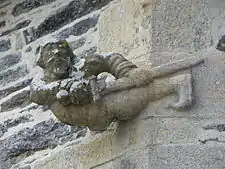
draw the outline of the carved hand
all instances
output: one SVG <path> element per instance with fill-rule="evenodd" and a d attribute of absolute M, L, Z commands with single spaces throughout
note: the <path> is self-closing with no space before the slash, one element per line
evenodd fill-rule
<path fill-rule="evenodd" d="M 69 93 L 65 90 L 60 90 L 56 95 L 57 101 L 61 104 L 65 106 L 69 104 L 70 104 Z"/>
<path fill-rule="evenodd" d="M 93 75 L 90 77 L 89 76 L 89 80 L 92 93 L 93 97 L 93 102 L 96 102 L 100 100 L 100 97 L 101 99 L 99 92 L 100 94 L 99 89 L 98 82 L 97 81 L 97 77 Z"/>
<path fill-rule="evenodd" d="M 102 79 L 98 79 L 97 82 L 98 90 L 100 94 L 105 91 L 106 87 L 106 85 L 105 78 L 100 78 Z"/>
<path fill-rule="evenodd" d="M 109 87 L 110 89 L 110 83 L 116 82 L 114 81 L 116 80 L 115 76 L 111 75 L 113 74 L 108 73 L 104 72 L 106 73 L 99 74 L 97 79 L 97 83 L 99 91 L 99 93 L 102 97 L 103 96 L 110 93 L 108 90 Z"/>

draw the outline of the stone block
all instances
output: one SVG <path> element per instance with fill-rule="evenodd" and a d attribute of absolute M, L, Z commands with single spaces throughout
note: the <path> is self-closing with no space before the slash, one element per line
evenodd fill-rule
<path fill-rule="evenodd" d="M 92 46 L 94 47 L 86 48 L 86 50 L 83 50 L 79 53 L 77 53 L 75 54 L 82 58 L 86 56 L 91 55 L 97 52 L 97 47 L 96 46 Z"/>
<path fill-rule="evenodd" d="M 30 104 L 31 103 L 30 98 L 30 91 L 28 90 L 24 90 L 20 92 L 19 92 L 15 95 L 11 97 L 7 100 L 3 102 L 0 104 L 1 108 L 1 112 L 8 111 L 14 109 L 18 107 L 22 108 Z"/>
<path fill-rule="evenodd" d="M 22 65 L 23 66 L 20 66 L 14 69 L 10 69 L 2 72 L 0 74 L 0 84 L 3 86 L 7 84 L 8 83 L 18 80 L 18 79 L 23 77 L 29 73 L 26 66 Z"/>
<path fill-rule="evenodd" d="M 115 169 L 113 161 L 108 161 L 110 162 L 107 162 L 103 164 L 101 164 L 97 166 L 91 167 L 94 169 Z"/>
<path fill-rule="evenodd" d="M 1 99 L 5 97 L 14 92 L 26 87 L 31 83 L 32 78 L 30 79 L 26 79 L 20 82 L 16 83 L 11 86 L 6 87 L 1 89 L 0 92 L 0 99 Z"/>
<path fill-rule="evenodd" d="M 155 6 L 152 18 L 154 23 L 152 24 L 153 28 L 152 36 L 153 40 L 153 47 L 154 51 L 158 50 L 159 51 L 170 51 L 177 48 L 181 48 L 184 50 L 189 50 L 193 51 L 196 50 L 200 50 L 211 46 L 210 32 L 211 22 L 210 24 L 212 18 L 209 14 L 209 10 L 207 6 L 204 2 L 184 1 L 186 0 L 179 1 L 179 3 L 176 1 L 171 1 L 169 2 L 165 0 L 162 0 L 155 2 Z"/>
<path fill-rule="evenodd" d="M 11 47 L 11 43 L 9 39 L 5 39 L 7 40 L 3 39 L 1 40 L 0 41 L 0 52 L 4 52 L 10 49 Z"/>
<path fill-rule="evenodd" d="M 6 15 L 8 13 L 5 11 L 0 11 L 0 16 L 2 17 Z M 0 8 L 1 8 L 1 7 L 0 6 Z"/>
<path fill-rule="evenodd" d="M 215 8 L 224 8 L 225 6 L 225 5 L 224 1 L 219 0 L 215 0 L 213 1 L 209 1 L 209 3 L 210 7 Z"/>
<path fill-rule="evenodd" d="M 131 149 L 126 151 L 122 148 L 118 153 L 113 152 L 111 140 L 112 139 L 112 135 L 108 133 L 103 133 L 105 134 L 97 136 L 85 140 L 80 144 L 75 144 L 71 147 L 66 147 L 62 150 L 55 153 L 48 157 L 44 158 L 41 160 L 37 161 L 31 165 L 33 169 L 40 168 L 40 167 L 46 169 L 50 167 L 55 168 L 61 169 L 72 168 L 76 167 L 78 169 L 90 168 L 95 169 L 148 169 L 151 165 L 149 162 L 149 151 L 148 147 L 141 148 L 137 149 Z"/>
<path fill-rule="evenodd" d="M 155 145 L 168 144 L 179 144 L 192 143 L 199 144 L 199 142 L 203 142 L 204 143 L 213 139 L 224 140 L 224 131 L 225 127 L 224 122 L 222 119 L 217 119 L 213 118 L 209 119 L 195 118 L 171 118 L 167 117 L 169 118 L 156 118 L 155 120 L 155 124 L 153 133 L 153 142 Z"/>
<path fill-rule="evenodd" d="M 66 147 L 55 153 L 51 156 L 36 162 L 32 164 L 34 169 L 39 168 L 43 168 L 56 167 L 59 169 L 74 168 L 75 166 L 79 169 L 87 168 L 100 169 L 104 169 L 108 167 L 114 169 L 126 169 L 126 167 L 136 167 L 138 169 L 147 169 L 149 165 L 148 162 L 148 149 L 142 148 L 153 143 L 153 137 L 154 127 L 149 128 L 150 125 L 154 126 L 155 124 L 153 120 L 139 121 L 141 120 L 135 120 L 130 123 L 126 124 L 118 124 L 118 130 L 113 130 L 105 132 L 101 134 L 93 134 L 88 137 L 79 144 L 75 144 L 71 146 Z"/>
<path fill-rule="evenodd" d="M 157 130 L 157 123 L 156 121 L 152 119 L 148 119 L 142 120 L 138 117 L 134 119 L 125 123 L 120 123 L 116 126 L 117 128 L 112 138 L 112 150 L 114 154 L 118 154 L 133 148 L 136 148 L 145 147 L 146 145 L 153 144 L 154 140 L 154 134 Z"/>
<path fill-rule="evenodd" d="M 85 33 L 91 28 L 95 26 L 96 26 L 96 25 L 98 21 L 98 16 L 93 16 L 95 17 L 85 19 L 75 24 L 69 28 L 67 28 L 58 33 L 55 37 L 58 39 L 66 39 L 71 35 L 75 36 L 79 36 Z"/>
<path fill-rule="evenodd" d="M 12 50 L 15 51 L 20 51 L 25 45 L 24 37 L 22 32 L 20 31 L 15 31 L 17 32 L 13 32 L 13 34 L 11 36 L 13 40 L 12 43 Z"/>
<path fill-rule="evenodd" d="M 26 166 L 17 168 L 20 169 L 30 169 L 32 168 L 28 165 Z"/>
<path fill-rule="evenodd" d="M 49 4 L 57 0 L 24 0 L 24 1 L 16 5 L 15 6 L 12 10 L 12 15 L 14 16 L 18 16 L 23 13 L 26 13 L 32 10 L 33 9 L 37 8 L 41 6 Z"/>
<path fill-rule="evenodd" d="M 180 111 L 176 111 L 167 107 L 172 102 L 178 100 L 177 96 L 173 95 L 151 102 L 145 109 L 142 114 L 142 118 L 153 117 L 151 116 L 158 117 L 178 117 L 201 118 L 219 118 L 224 117 L 224 99 L 223 92 L 225 87 L 224 84 L 224 58 L 223 54 L 219 52 L 215 52 L 215 53 L 205 58 L 205 62 L 198 66 L 191 69 L 193 84 L 193 103 L 191 107 L 187 109 Z M 183 71 L 179 73 L 184 73 Z"/>
<path fill-rule="evenodd" d="M 63 124 L 47 121 L 28 129 L 24 129 L 10 137 L 0 141 L 0 167 L 7 168 L 29 156 L 48 148 L 55 148 L 49 155 L 43 156 L 21 166 L 16 164 L 14 168 L 50 169 L 48 168 L 67 169 L 73 168 L 82 169 L 189 169 L 221 169 L 225 167 L 224 160 L 225 149 L 224 151 L 225 134 L 224 113 L 225 67 L 224 54 L 208 48 L 215 46 L 219 36 L 225 33 L 225 14 L 224 10 L 212 9 L 208 8 L 206 1 L 162 0 L 157 1 L 147 0 L 125 0 L 117 1 L 101 13 L 99 17 L 83 19 L 64 29 L 59 28 L 81 17 L 108 4 L 111 0 L 87 0 L 83 1 L 73 0 L 65 6 L 49 16 L 37 27 L 26 28 L 23 33 L 27 44 L 39 38 L 60 29 L 56 36 L 60 39 L 67 38 L 71 35 L 80 36 L 95 26 L 99 34 L 97 47 L 91 43 L 92 39 L 91 33 L 86 36 L 71 42 L 70 45 L 80 57 L 98 52 L 119 52 L 139 66 L 146 65 L 158 65 L 190 57 L 206 57 L 205 63 L 188 71 L 181 72 L 177 74 L 192 73 L 193 79 L 193 91 L 194 101 L 193 106 L 182 111 L 178 111 L 168 108 L 169 103 L 178 99 L 176 95 L 171 95 L 162 99 L 152 102 L 141 112 L 139 116 L 128 122 L 118 124 L 115 130 L 111 129 L 106 132 L 85 138 L 76 142 L 76 138 L 86 134 L 86 130 L 80 133 Z M 24 93 L 12 94 L 30 84 L 30 80 L 17 83 L 13 86 L 9 86 L 0 90 L 0 99 L 7 96 L 12 98 L 3 102 L 1 106 L 3 111 L 7 111 L 27 104 L 28 89 Z M 6 70 L 0 73 L 0 84 L 3 86 L 27 75 L 28 71 L 24 66 L 16 69 L 5 70 L 7 68 L 18 63 L 20 59 L 10 55 L 0 59 L 0 71 Z M 12 15 L 17 16 L 36 8 L 50 3 L 55 0 L 48 0 L 34 1 L 27 0 L 16 5 Z M 29 122 L 29 117 L 8 121 L 5 128 L 0 125 L 0 136 L 7 132 L 7 128 L 14 128 L 23 121 Z M 17 29 L 27 27 L 29 23 L 21 22 Z M 32 43 L 31 46 L 34 50 L 39 44 Z M 72 141 L 69 145 L 56 146 Z M 0 42 L 0 50 L 5 47 Z M 11 44 L 9 46 L 5 51 L 11 49 Z M 24 114 L 23 109 L 19 113 Z M 11 112 L 1 112 L 2 114 Z"/>
<path fill-rule="evenodd" d="M 86 40 L 87 39 L 83 37 L 79 39 L 71 42 L 70 41 L 69 45 L 73 51 L 74 50 L 77 49 L 81 47 L 85 44 Z"/>
<path fill-rule="evenodd" d="M 49 16 L 38 26 L 36 31 L 38 37 L 41 37 L 57 30 L 63 26 L 74 20 L 83 16 L 89 13 L 99 9 L 104 6 L 108 4 L 111 0 L 85 0 L 81 1 L 77 0 L 74 0 L 69 3 L 69 4 L 62 8 L 61 8 L 53 14 Z"/>
<path fill-rule="evenodd" d="M 6 23 L 6 21 L 0 21 L 0 28 L 4 27 Z"/>
<path fill-rule="evenodd" d="M 152 166 L 151 165 L 148 160 L 149 154 L 148 155 L 148 150 L 146 147 L 145 149 L 141 149 L 134 151 L 133 151 L 126 153 L 122 156 L 115 160 L 115 165 L 114 169 L 118 168 L 119 169 L 148 169 Z"/>
<path fill-rule="evenodd" d="M 105 133 L 102 135 L 98 134 L 94 136 L 88 136 L 90 137 L 84 139 L 81 144 L 75 142 L 69 146 L 63 147 L 55 153 L 48 157 L 41 159 L 43 160 L 38 160 L 31 164 L 32 168 L 35 169 L 41 168 L 45 169 L 52 168 L 62 169 L 75 168 L 75 167 L 79 169 L 90 168 L 99 164 L 101 164 L 105 162 L 106 161 L 110 160 L 115 156 L 112 154 L 111 139 L 112 135 L 109 133 Z"/>
<path fill-rule="evenodd" d="M 150 148 L 149 155 L 149 160 L 150 168 L 155 169 L 191 169 L 189 168 L 196 169 L 200 169 L 204 168 L 211 169 L 223 169 L 225 165 L 224 156 L 225 151 L 223 143 L 219 143 L 213 142 L 205 145 L 199 144 L 179 144 L 163 145 L 159 145 L 155 147 Z"/>
<path fill-rule="evenodd" d="M 144 65 L 150 65 L 151 61 L 145 56 L 148 56 L 151 50 L 151 35 L 152 37 L 151 29 L 151 25 L 152 7 L 151 0 L 147 1 L 146 5 L 143 6 L 141 1 L 132 0 L 128 1 L 125 0 L 112 5 L 104 11 L 101 14 L 99 18 L 99 25 L 98 29 L 99 33 L 98 47 L 98 51 L 103 53 L 116 52 L 122 53 L 124 56 L 132 61 L 135 61 L 136 64 L 141 66 Z"/>
<path fill-rule="evenodd" d="M 31 22 L 31 20 L 26 20 L 21 22 L 20 22 L 17 24 L 16 25 L 14 28 L 7 30 L 1 33 L 1 36 L 5 36 L 9 34 L 14 31 L 21 29 L 28 26 Z"/>
<path fill-rule="evenodd" d="M 176 55 L 176 59 L 180 58 L 178 53 L 178 56 L 177 53 L 182 52 L 186 53 L 191 52 L 205 50 L 216 45 L 220 37 L 225 34 L 224 27 L 224 13 L 218 8 L 210 8 L 209 4 L 206 3 L 206 1 L 180 1 L 179 4 L 175 1 L 160 0 L 160 1 L 155 2 L 155 6 L 152 18 L 152 29 L 153 27 L 152 36 L 152 52 L 151 59 L 154 64 L 161 64 L 163 58 L 166 64 L 171 57 L 167 57 L 164 53 L 174 52 L 170 55 Z"/>
<path fill-rule="evenodd" d="M 151 165 L 149 164 L 148 157 L 149 157 L 148 148 L 146 148 L 146 149 L 134 151 L 132 151 L 128 153 L 124 153 L 124 154 L 113 159 L 112 160 L 96 166 L 92 167 L 92 169 L 149 169 Z"/>
<path fill-rule="evenodd" d="M 19 62 L 21 59 L 21 53 L 17 53 L 19 54 L 13 54 L 7 55 L 1 58 L 0 59 L 0 71 L 2 71 L 10 67 L 11 66 L 15 65 L 15 64 L 19 63 Z"/>
<path fill-rule="evenodd" d="M 27 28 L 27 29 L 23 31 L 24 39 L 25 39 L 25 43 L 28 44 L 36 40 L 37 39 L 36 30 L 34 27 L 31 27 Z"/>
<path fill-rule="evenodd" d="M 23 123 L 34 121 L 33 120 L 31 115 L 23 115 L 15 119 L 9 119 L 3 122 L 3 124 L 0 124 L 0 137 L 2 137 L 8 130 L 9 129 Z"/>
<path fill-rule="evenodd" d="M 4 3 L 5 2 L 7 1 L 5 0 L 0 0 L 0 4 Z"/>
<path fill-rule="evenodd" d="M 2 145 L 0 149 L 1 150 L 0 159 L 0 167 L 3 168 L 9 168 L 14 164 L 15 164 L 38 151 L 50 148 L 52 149 L 59 145 L 77 138 L 77 134 L 80 130 L 84 130 L 82 128 L 74 127 L 70 127 L 64 124 L 57 122 L 53 120 L 48 120 L 37 124 L 31 128 L 25 128 L 11 136 L 10 136 L 3 140 L 0 140 L 1 145 Z"/>
<path fill-rule="evenodd" d="M 0 5 L 0 9 L 4 9 L 12 3 L 13 2 L 6 2 L 6 0 L 1 0 Z M 3 10 L 4 13 L 8 13 L 7 12 Z M 5 15 L 0 15 L 0 16 L 4 16 Z M 7 3 L 4 3 L 5 2 Z"/>

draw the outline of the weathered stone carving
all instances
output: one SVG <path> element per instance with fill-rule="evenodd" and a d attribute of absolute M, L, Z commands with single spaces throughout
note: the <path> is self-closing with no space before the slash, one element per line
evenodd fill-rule
<path fill-rule="evenodd" d="M 113 53 L 105 56 L 97 54 L 83 58 L 79 58 L 75 56 L 66 41 L 53 42 L 48 43 L 42 47 L 38 64 L 44 71 L 44 75 L 39 75 L 32 80 L 31 87 L 31 100 L 42 105 L 48 105 L 56 117 L 61 121 L 67 124 L 71 125 L 88 126 L 91 130 L 102 131 L 106 129 L 112 121 L 129 120 L 138 114 L 147 106 L 149 102 L 163 97 L 175 92 L 178 96 L 178 101 L 168 106 L 177 110 L 191 106 L 192 102 L 192 81 L 191 74 L 182 74 L 171 77 L 163 77 L 179 71 L 193 67 L 203 62 L 203 59 L 191 58 L 182 60 L 172 63 L 152 68 L 140 68 L 131 62 L 124 58 L 121 54 Z"/>

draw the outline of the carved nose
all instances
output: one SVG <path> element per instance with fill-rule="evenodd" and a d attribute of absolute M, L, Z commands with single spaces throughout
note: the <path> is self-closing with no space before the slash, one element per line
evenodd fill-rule
<path fill-rule="evenodd" d="M 58 54 L 59 52 L 58 48 L 57 50 L 56 48 L 54 51 L 53 49 L 53 54 Z"/>

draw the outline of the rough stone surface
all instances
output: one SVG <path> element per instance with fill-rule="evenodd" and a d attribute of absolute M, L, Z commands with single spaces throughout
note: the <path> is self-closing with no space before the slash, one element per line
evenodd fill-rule
<path fill-rule="evenodd" d="M 225 108 L 224 99 L 225 82 L 224 53 L 215 50 L 216 44 L 221 36 L 225 34 L 225 12 L 222 4 L 212 8 L 207 0 L 194 1 L 180 0 L 160 0 L 156 1 L 148 0 L 87 0 L 83 1 L 75 0 L 22 0 L 18 1 L 8 0 L 0 0 L 0 34 L 4 33 L 0 41 L 1 62 L 0 67 L 0 103 L 6 110 L 0 113 L 0 169 L 10 168 L 15 169 L 91 169 L 200 169 L 204 168 L 211 169 L 224 169 L 224 153 L 225 133 L 224 128 Z M 106 53 L 111 52 L 119 52 L 139 66 L 155 66 L 190 57 L 206 57 L 205 63 L 191 70 L 193 77 L 193 93 L 195 100 L 192 108 L 179 113 L 167 107 L 168 103 L 179 99 L 174 95 L 149 103 L 148 107 L 137 117 L 127 123 L 113 124 L 106 133 L 94 133 L 67 126 L 49 119 L 53 117 L 48 107 L 41 107 L 35 104 L 30 104 L 23 108 L 19 106 L 23 99 L 15 99 L 29 84 L 34 75 L 41 71 L 36 66 L 40 45 L 58 38 L 66 38 L 77 56 L 83 57 L 98 52 Z M 84 139 L 75 139 L 84 135 Z M 27 63 L 27 67 L 20 67 Z M 23 95 L 27 100 L 25 91 Z M 20 47 L 15 47 L 18 43 Z"/>
<path fill-rule="evenodd" d="M 5 21 L 1 21 L 0 24 L 0 28 L 4 27 L 6 22 Z"/>
<path fill-rule="evenodd" d="M 11 43 L 9 39 L 6 40 L 2 39 L 4 40 L 0 40 L 0 52 L 4 52 L 10 49 L 11 47 Z"/>
<path fill-rule="evenodd" d="M 5 123 L 1 124 L 0 125 L 0 136 L 1 138 L 4 134 L 4 133 L 8 131 L 8 129 L 9 129 L 18 125 L 19 124 L 27 122 L 29 122 L 33 121 L 32 116 L 30 115 L 23 115 L 25 116 L 21 116 L 15 119 L 9 119 L 3 122 Z"/>
<path fill-rule="evenodd" d="M 1 157 L 0 159 L 1 169 L 9 168 L 9 167 L 18 162 L 31 155 L 36 151 L 42 150 L 50 148 L 51 149 L 70 140 L 76 139 L 77 137 L 77 132 L 85 129 L 83 129 L 76 127 L 70 128 L 70 127 L 60 123 L 56 122 L 53 120 L 48 120 L 50 121 L 45 121 L 36 125 L 32 128 L 26 128 L 23 130 L 12 136 L 11 136 L 4 140 L 0 140 L 1 145 L 2 145 L 0 149 L 1 151 Z"/>
<path fill-rule="evenodd" d="M 150 159 L 151 167 L 157 169 L 181 169 L 179 168 L 186 169 L 193 168 L 197 169 L 206 168 L 208 169 L 221 168 L 224 166 L 224 148 L 223 144 L 210 143 L 207 145 L 196 145 L 192 144 L 182 145 L 170 145 L 158 147 L 151 149 L 150 154 Z"/>
<path fill-rule="evenodd" d="M 16 83 L 12 86 L 7 87 L 0 90 L 0 99 L 1 99 L 16 91 L 26 87 L 29 85 L 30 85 L 30 83 L 32 79 L 33 78 L 24 80 L 21 82 Z"/>
<path fill-rule="evenodd" d="M 31 103 L 30 98 L 29 96 L 30 92 L 29 90 L 25 90 L 19 93 L 14 96 L 13 96 L 8 100 L 0 104 L 1 108 L 1 112 L 8 111 L 13 109 L 17 107 L 18 107 L 22 108 L 30 104 Z"/>
<path fill-rule="evenodd" d="M 58 30 L 58 29 L 71 21 L 83 16 L 95 10 L 99 9 L 109 3 L 112 0 L 85 0 L 81 1 L 77 0 L 75 0 L 71 2 L 66 6 L 58 11 L 54 14 L 46 18 L 43 23 L 42 23 L 37 27 L 36 31 L 37 37 L 41 37 L 47 34 L 55 31 Z"/>
<path fill-rule="evenodd" d="M 20 66 L 15 69 L 10 69 L 1 73 L 0 74 L 0 83 L 2 86 L 8 83 L 19 79 L 20 78 L 21 78 L 28 74 L 28 70 L 27 70 L 26 66 Z"/>
<path fill-rule="evenodd" d="M 6 7 L 12 3 L 12 2 L 3 3 L 6 2 L 6 0 L 2 0 L 3 4 L 2 2 L 0 5 L 0 9 L 4 9 L 4 7 Z M 4 14 L 3 15 L 7 14 L 5 13 L 7 12 L 3 12 Z M 1 16 L 2 16 L 2 15 L 1 14 Z"/>
<path fill-rule="evenodd" d="M 30 169 L 32 168 L 28 165 L 24 167 L 20 167 L 19 169 Z"/>
<path fill-rule="evenodd" d="M 17 54 L 13 54 L 7 55 L 1 58 L 0 61 L 0 71 L 5 70 L 5 69 L 18 63 L 19 63 L 19 62 L 21 59 L 21 53 Z"/>
<path fill-rule="evenodd" d="M 75 41 L 71 42 L 69 43 L 71 44 L 69 44 L 72 49 L 74 50 L 81 47 L 85 44 L 86 40 L 84 37 L 81 38 Z"/>
<path fill-rule="evenodd" d="M 36 40 L 37 37 L 36 32 L 34 27 L 29 27 L 29 28 L 23 31 L 23 33 L 25 40 L 26 44 L 28 44 L 33 41 Z"/>
<path fill-rule="evenodd" d="M 91 28 L 95 26 L 96 26 L 96 25 L 98 21 L 98 16 L 96 16 L 92 18 L 88 18 L 77 23 L 71 27 L 66 29 L 62 31 L 57 35 L 56 36 L 57 39 L 67 39 L 70 35 L 77 36 L 81 35 L 85 33 Z"/>
<path fill-rule="evenodd" d="M 91 47 L 91 48 L 81 52 L 80 54 L 79 52 L 79 57 L 83 58 L 83 57 L 94 54 L 95 52 L 96 54 L 97 48 L 96 46 L 93 47 Z"/>
<path fill-rule="evenodd" d="M 13 28 L 1 33 L 1 36 L 4 36 L 10 34 L 12 32 L 20 29 L 26 27 L 30 24 L 31 21 L 30 20 L 27 20 L 23 21 L 19 23 Z"/>
<path fill-rule="evenodd" d="M 13 16 L 17 16 L 23 13 L 29 12 L 31 10 L 38 7 L 49 4 L 50 3 L 55 1 L 57 0 L 27 0 L 23 1 L 23 2 L 16 5 L 12 10 L 12 14 Z"/>
<path fill-rule="evenodd" d="M 6 1 L 7 0 L 1 0 L 0 3 L 2 3 Z"/>
<path fill-rule="evenodd" d="M 152 38 L 151 32 L 152 24 L 151 26 L 152 8 L 152 0 L 145 0 L 139 1 L 133 0 L 129 1 L 125 0 L 122 0 L 121 3 L 117 3 L 109 7 L 105 12 L 100 15 L 99 30 L 99 37 L 98 50 L 103 53 L 112 52 L 119 52 L 123 54 L 132 61 L 135 61 L 136 65 L 150 64 L 152 60 L 147 60 L 146 54 L 150 54 L 152 43 L 151 45 Z"/>
<path fill-rule="evenodd" d="M 12 168 L 19 169 L 32 169 L 31 164 L 39 160 L 62 146 L 69 144 L 73 145 L 70 141 L 74 142 L 78 138 L 86 136 L 86 128 L 72 128 L 64 124 L 50 120 L 54 117 L 47 106 L 39 106 L 30 102 L 29 97 L 29 89 L 28 85 L 39 70 L 36 66 L 36 60 L 42 44 L 55 39 L 58 35 L 62 35 L 62 38 L 67 38 L 75 53 L 81 53 L 83 56 L 91 53 L 96 52 L 97 28 L 99 13 L 101 8 L 110 2 L 109 0 L 104 0 L 95 1 L 91 0 L 85 1 L 72 0 L 68 1 L 54 0 L 49 0 L 33 1 L 29 0 L 13 1 L 3 1 L 0 6 L 1 26 L 0 34 L 2 38 L 0 41 L 0 52 L 4 52 L 0 59 L 0 103 L 1 107 L 0 120 L 0 169 Z"/>
<path fill-rule="evenodd" d="M 0 12 L 0 16 L 4 16 L 8 13 L 5 12 Z M 1 8 L 1 7 L 0 6 L 0 8 Z"/>

